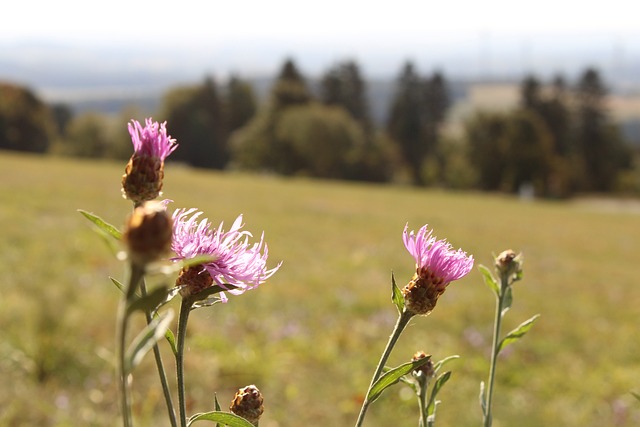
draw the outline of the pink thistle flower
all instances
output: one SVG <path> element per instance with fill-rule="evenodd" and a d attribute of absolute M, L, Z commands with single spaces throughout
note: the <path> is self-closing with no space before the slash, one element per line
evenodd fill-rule
<path fill-rule="evenodd" d="M 250 244 L 249 240 L 251 233 L 242 229 L 242 215 L 238 216 L 234 223 L 228 231 L 224 231 L 222 222 L 217 229 L 212 229 L 210 222 L 206 218 L 198 221 L 202 213 L 193 208 L 176 210 L 173 215 L 174 227 L 172 249 L 177 255 L 174 260 L 188 259 L 198 256 L 211 256 L 213 260 L 196 267 L 183 270 L 184 280 L 178 279 L 179 284 L 186 285 L 181 292 L 183 297 L 195 294 L 215 284 L 235 295 L 241 294 L 260 285 L 274 274 L 280 267 L 281 263 L 271 269 L 267 269 L 268 248 L 265 242 L 263 233 L 258 243 Z M 221 298 L 223 302 L 227 301 L 226 296 L 221 292 Z M 235 288 L 227 287 L 232 284 Z"/>
<path fill-rule="evenodd" d="M 128 126 L 134 148 L 134 152 L 127 165 L 122 180 L 122 192 L 124 197 L 133 201 L 138 205 L 146 201 L 152 200 L 159 196 L 163 185 L 164 171 L 164 161 L 168 155 L 174 151 L 177 147 L 175 140 L 168 136 L 166 130 L 166 123 L 159 124 L 148 117 L 145 128 L 138 122 L 133 120 Z"/>
<path fill-rule="evenodd" d="M 145 128 L 137 121 L 133 120 L 128 125 L 128 130 L 131 136 L 135 153 L 134 155 L 145 157 L 153 157 L 161 159 L 163 161 L 176 149 L 178 145 L 174 139 L 167 135 L 166 126 L 166 121 L 161 124 L 152 120 L 152 117 L 145 120 Z"/>
<path fill-rule="evenodd" d="M 455 250 L 445 239 L 439 240 L 432 235 L 432 230 L 428 230 L 427 225 L 423 226 L 416 235 L 413 230 L 408 234 L 408 223 L 403 231 L 403 240 L 406 248 L 416 261 L 416 273 L 413 279 L 403 290 L 407 309 L 415 314 L 429 314 L 436 304 L 439 297 L 450 283 L 463 277 L 469 273 L 474 263 L 473 256 L 468 256 L 462 249 Z"/>

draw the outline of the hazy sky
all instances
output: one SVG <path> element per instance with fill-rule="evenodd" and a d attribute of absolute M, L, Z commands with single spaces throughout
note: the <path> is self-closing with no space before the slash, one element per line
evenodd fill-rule
<path fill-rule="evenodd" d="M 527 2 L 514 0 L 443 0 L 439 2 L 424 0 L 363 1 L 337 0 L 310 1 L 298 0 L 211 0 L 137 1 L 133 0 L 76 1 L 65 0 L 9 0 L 0 8 L 0 36 L 3 41 L 31 40 L 70 41 L 80 44 L 103 42 L 108 44 L 126 41 L 133 44 L 143 43 L 153 45 L 180 45 L 203 39 L 214 45 L 237 41 L 293 39 L 295 43 L 335 44 L 346 41 L 374 45 L 383 41 L 390 43 L 421 38 L 432 38 L 445 35 L 454 39 L 484 33 L 495 35 L 535 36 L 542 33 L 555 35 L 588 33 L 614 37 L 623 37 L 629 34 L 639 35 L 640 5 L 633 0 L 608 0 L 604 2 L 588 2 L 584 0 L 536 0 Z"/>

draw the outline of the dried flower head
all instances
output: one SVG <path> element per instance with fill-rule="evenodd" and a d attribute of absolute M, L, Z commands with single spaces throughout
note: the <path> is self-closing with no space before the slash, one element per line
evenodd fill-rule
<path fill-rule="evenodd" d="M 172 221 L 166 211 L 166 202 L 148 201 L 135 208 L 127 221 L 123 235 L 123 239 L 127 246 L 130 259 L 135 263 L 142 266 L 155 261 L 168 254 L 171 248 L 172 232 Z"/>
<path fill-rule="evenodd" d="M 230 406 L 230 410 L 235 414 L 242 417 L 254 425 L 257 425 L 259 420 L 264 411 L 263 401 L 263 397 L 258 388 L 254 385 L 250 385 L 238 390 Z"/>
<path fill-rule="evenodd" d="M 433 310 L 439 297 L 450 283 L 465 276 L 473 266 L 474 259 L 459 248 L 456 252 L 445 239 L 437 240 L 432 234 L 432 230 L 428 230 L 427 225 L 423 226 L 416 235 L 413 231 L 407 233 L 408 225 L 406 225 L 403 234 L 403 240 L 406 248 L 416 261 L 416 272 L 412 280 L 402 290 L 405 300 L 406 309 L 413 314 L 427 315 Z"/>
<path fill-rule="evenodd" d="M 185 286 L 181 292 L 183 297 L 193 295 L 214 284 L 218 285 L 236 295 L 260 285 L 275 273 L 281 265 L 279 263 L 275 268 L 267 269 L 268 248 L 263 235 L 258 243 L 250 244 L 248 239 L 252 236 L 250 232 L 242 230 L 242 215 L 238 216 L 229 231 L 224 231 L 222 222 L 217 229 L 212 229 L 210 222 L 206 219 L 198 220 L 203 213 L 192 208 L 187 210 L 183 209 L 176 210 L 173 215 L 174 225 L 172 249 L 177 255 L 174 260 L 190 259 L 199 256 L 210 256 L 213 260 L 202 264 L 201 268 L 196 270 L 192 267 L 181 274 L 178 284 Z M 211 283 L 207 277 L 199 277 L 207 273 L 211 279 Z M 226 302 L 226 296 L 222 292 L 221 299 Z M 228 285 L 233 285 L 235 289 L 229 289 Z"/>
<path fill-rule="evenodd" d="M 135 120 L 128 124 L 128 128 L 134 148 L 134 152 L 127 165 L 122 180 L 122 188 L 123 196 L 138 204 L 148 200 L 153 200 L 161 194 L 164 172 L 164 162 L 167 156 L 177 148 L 175 140 L 168 136 L 166 130 L 166 123 L 159 124 L 148 117 L 145 122 L 145 127 Z"/>

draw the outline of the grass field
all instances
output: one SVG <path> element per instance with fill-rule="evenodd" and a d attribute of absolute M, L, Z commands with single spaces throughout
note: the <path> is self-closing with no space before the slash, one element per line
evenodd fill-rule
<path fill-rule="evenodd" d="M 406 222 L 413 230 L 428 222 L 441 237 L 475 255 L 477 262 L 490 266 L 492 254 L 511 248 L 525 253 L 525 279 L 514 286 L 515 303 L 506 318 L 505 332 L 536 313 L 543 315 L 526 338 L 510 347 L 498 365 L 494 426 L 640 426 L 640 404 L 629 393 L 640 389 L 640 293 L 637 280 L 640 263 L 640 213 L 635 209 L 594 202 L 523 202 L 509 197 L 472 193 L 452 193 L 394 186 L 380 186 L 197 171 L 169 165 L 165 177 L 165 197 L 175 200 L 172 207 L 199 207 L 212 221 L 230 223 L 242 212 L 249 231 L 265 231 L 272 266 L 282 259 L 282 268 L 268 283 L 227 303 L 192 313 L 186 357 L 189 412 L 212 410 L 214 391 L 225 407 L 237 388 L 254 382 L 264 393 L 266 410 L 260 426 L 353 426 L 371 374 L 397 316 L 390 300 L 390 275 L 393 270 L 401 287 L 410 279 L 414 262 L 402 246 L 401 233 Z M 107 277 L 122 277 L 123 268 L 76 210 L 80 208 L 97 213 L 116 225 L 122 224 L 131 204 L 121 198 L 119 184 L 124 164 L 23 156 L 0 152 L 0 278 L 0 426 L 118 426 L 113 360 L 117 292 Z M 451 285 L 429 318 L 414 318 L 391 358 L 392 366 L 407 361 L 417 349 L 431 353 L 436 360 L 455 353 L 462 357 L 449 365 L 454 374 L 442 393 L 437 417 L 439 426 L 479 426 L 482 420 L 478 404 L 479 382 L 487 377 L 494 299 L 475 268 L 469 276 Z M 134 384 L 135 417 L 139 426 L 167 425 L 151 356 L 137 369 Z M 417 426 L 417 407 L 407 387 L 398 385 L 371 406 L 365 426 Z M 165 360 L 172 371 L 171 356 L 166 347 Z M 152 277 L 152 284 L 174 278 Z"/>

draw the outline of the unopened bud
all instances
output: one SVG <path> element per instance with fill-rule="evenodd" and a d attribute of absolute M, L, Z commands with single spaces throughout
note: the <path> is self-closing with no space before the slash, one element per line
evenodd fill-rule
<path fill-rule="evenodd" d="M 431 360 L 431 356 L 422 351 L 417 351 L 412 358 L 412 361 L 417 361 L 426 358 L 430 359 L 425 364 L 417 368 L 413 371 L 413 375 L 418 376 L 423 376 L 428 379 L 433 377 L 435 373 L 433 364 Z"/>
<path fill-rule="evenodd" d="M 497 270 L 501 275 L 505 275 L 511 280 L 518 280 L 521 276 L 523 260 L 522 253 L 516 254 L 514 250 L 509 249 L 504 251 L 497 256 L 495 260 L 495 266 Z"/>
<path fill-rule="evenodd" d="M 133 263 L 143 266 L 147 264 L 158 260 L 169 252 L 171 248 L 172 232 L 172 222 L 171 217 L 167 214 L 164 202 L 149 201 L 134 209 L 133 213 L 129 217 L 124 232 L 123 237 L 128 249 L 129 257 Z"/>
<path fill-rule="evenodd" d="M 258 388 L 254 385 L 250 385 L 238 390 L 231 404 L 230 409 L 233 413 L 245 419 L 254 425 L 257 425 L 260 418 L 264 411 L 263 401 L 263 397 Z"/>
<path fill-rule="evenodd" d="M 130 159 L 125 168 L 125 173 L 122 178 L 122 190 L 123 196 L 137 204 L 157 198 L 161 193 L 163 184 L 164 170 L 164 163 L 162 159 L 158 157 L 141 156 L 135 153 Z"/>

